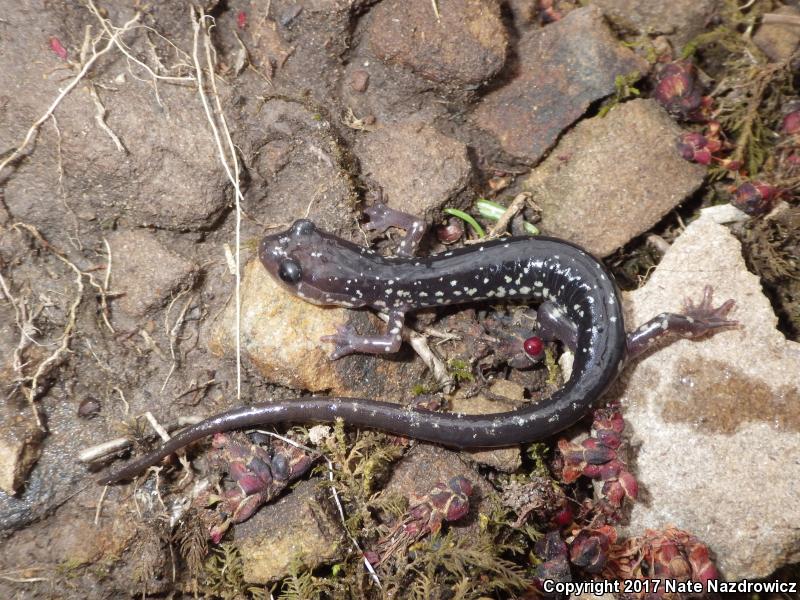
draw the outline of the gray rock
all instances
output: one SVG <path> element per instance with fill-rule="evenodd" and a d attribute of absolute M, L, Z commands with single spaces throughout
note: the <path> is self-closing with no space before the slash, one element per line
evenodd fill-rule
<path fill-rule="evenodd" d="M 196 274 L 196 268 L 194 264 L 161 244 L 155 235 L 143 230 L 124 230 L 112 233 L 108 238 L 111 249 L 112 271 L 111 283 L 114 292 L 121 295 L 113 302 L 113 307 L 117 307 L 127 316 L 138 319 L 168 303 L 171 295 L 191 285 Z"/>
<path fill-rule="evenodd" d="M 383 190 L 388 205 L 411 214 L 430 219 L 445 202 L 456 203 L 463 198 L 471 179 L 471 167 L 465 144 L 440 133 L 430 126 L 419 123 L 406 123 L 399 125 L 393 125 L 365 135 L 358 140 L 356 150 L 362 164 L 362 172 Z"/>
<path fill-rule="evenodd" d="M 648 502 L 635 502 L 627 535 L 641 535 L 645 529 L 661 529 L 671 524 L 692 533 L 708 544 L 716 555 L 719 568 L 728 581 L 765 577 L 783 565 L 800 560 L 800 502 L 800 464 L 796 458 L 800 440 L 800 344 L 786 340 L 776 328 L 777 320 L 756 276 L 747 271 L 738 241 L 722 226 L 702 217 L 691 224 L 673 244 L 646 285 L 629 296 L 632 305 L 629 323 L 638 324 L 662 311 L 678 311 L 685 295 L 697 299 L 706 283 L 714 286 L 716 305 L 731 297 L 738 303 L 732 316 L 742 324 L 742 329 L 726 331 L 702 341 L 678 341 L 637 362 L 626 371 L 622 400 L 628 431 L 632 431 L 632 443 L 637 452 L 632 467 Z"/>
<path fill-rule="evenodd" d="M 686 161 L 677 152 L 675 142 L 682 131 L 653 100 L 635 100 L 615 107 L 604 117 L 597 117 L 581 122 L 561 140 L 545 161 L 533 171 L 526 184 L 543 211 L 541 226 L 542 232 L 579 243 L 598 256 L 606 256 L 652 226 L 663 216 L 695 191 L 703 182 L 706 170 L 703 166 Z"/>
<path fill-rule="evenodd" d="M 344 558 L 345 538 L 340 518 L 330 499 L 330 493 L 315 480 L 301 482 L 280 500 L 264 507 L 250 519 L 236 526 L 236 545 L 241 553 L 245 582 L 256 584 L 265 584 L 290 575 L 292 562 L 298 560 L 303 569 L 312 569 Z"/>
<path fill-rule="evenodd" d="M 604 21 L 599 8 L 590 6 L 572 11 L 563 19 L 524 36 L 518 45 L 519 74 L 506 85 L 488 94 L 475 111 L 474 119 L 477 126 L 494 134 L 506 152 L 534 162 L 538 161 L 556 140 L 562 131 L 582 115 L 591 103 L 613 92 L 616 76 L 634 72 L 647 73 L 648 63 L 620 45 Z"/>
<path fill-rule="evenodd" d="M 594 5 L 599 6 L 616 27 L 635 33 L 654 36 L 665 35 L 676 49 L 680 49 L 688 42 L 706 30 L 712 17 L 720 7 L 720 0 L 672 0 L 666 3 L 662 0 L 593 0 Z"/>
<path fill-rule="evenodd" d="M 784 61 L 790 58 L 800 43 L 800 30 L 796 23 L 763 23 L 759 27 L 752 39 L 755 44 L 774 62 Z M 800 18 L 800 9 L 790 6 L 781 6 L 774 11 L 775 14 L 792 18 Z"/>
<path fill-rule="evenodd" d="M 474 85 L 491 79 L 502 67 L 505 62 L 508 42 L 508 34 L 501 19 L 499 4 L 494 0 L 440 0 L 438 4 L 440 19 L 437 19 L 429 0 L 387 0 L 374 8 L 370 13 L 369 37 L 372 50 L 382 60 L 404 66 L 430 80 L 456 86 Z"/>

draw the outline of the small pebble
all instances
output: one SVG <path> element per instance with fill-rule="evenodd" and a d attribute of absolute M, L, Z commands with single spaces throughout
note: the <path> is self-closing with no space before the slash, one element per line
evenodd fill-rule
<path fill-rule="evenodd" d="M 368 86 L 369 78 L 369 72 L 363 69 L 359 69 L 352 72 L 350 78 L 350 87 L 356 92 L 361 93 L 365 92 Z"/>
<path fill-rule="evenodd" d="M 85 419 L 91 419 L 97 416 L 101 409 L 101 404 L 99 400 L 91 396 L 88 396 L 82 400 L 77 411 L 78 416 Z"/>

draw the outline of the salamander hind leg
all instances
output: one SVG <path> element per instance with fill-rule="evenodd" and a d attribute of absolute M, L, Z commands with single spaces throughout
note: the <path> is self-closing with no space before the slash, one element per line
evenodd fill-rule
<path fill-rule="evenodd" d="M 663 313 L 648 321 L 627 335 L 628 357 L 634 357 L 644 352 L 657 340 L 668 334 L 673 334 L 683 338 L 696 338 L 713 334 L 721 330 L 739 327 L 739 322 L 725 318 L 735 305 L 735 301 L 731 298 L 716 308 L 713 304 L 713 286 L 705 286 L 702 299 L 697 305 L 689 298 L 685 299 L 683 314 Z"/>
<path fill-rule="evenodd" d="M 364 213 L 371 219 L 363 225 L 366 230 L 382 233 L 392 226 L 405 230 L 406 234 L 397 249 L 397 256 L 414 256 L 425 230 L 425 225 L 424 221 L 413 216 L 390 208 L 384 204 L 380 203 L 365 209 Z"/>
<path fill-rule="evenodd" d="M 541 304 L 537 311 L 537 315 L 538 327 L 535 333 L 545 341 L 552 341 L 556 340 L 560 341 L 571 350 L 575 351 L 577 344 L 577 326 L 573 320 L 568 317 L 564 311 L 555 304 L 548 301 Z"/>
<path fill-rule="evenodd" d="M 339 327 L 336 334 L 328 335 L 319 338 L 324 342 L 329 342 L 335 345 L 330 357 L 332 361 L 353 353 L 378 354 L 395 353 L 399 351 L 402 341 L 401 333 L 405 318 L 404 312 L 392 311 L 389 315 L 389 320 L 386 334 L 375 336 L 361 336 L 349 325 L 344 325 Z"/>

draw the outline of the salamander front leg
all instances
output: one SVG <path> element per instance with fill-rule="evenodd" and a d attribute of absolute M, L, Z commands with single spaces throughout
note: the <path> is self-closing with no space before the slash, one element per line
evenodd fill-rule
<path fill-rule="evenodd" d="M 738 322 L 725 318 L 735 305 L 735 301 L 730 299 L 715 308 L 712 301 L 713 293 L 713 286 L 705 286 L 701 302 L 697 305 L 688 297 L 684 302 L 684 310 L 682 314 L 670 313 L 663 313 L 648 321 L 627 335 L 627 345 L 629 358 L 639 355 L 648 349 L 657 340 L 668 334 L 675 334 L 684 338 L 696 338 L 715 333 L 720 330 L 738 327 Z"/>
<path fill-rule="evenodd" d="M 406 213 L 394 210 L 379 202 L 363 211 L 371 220 L 363 225 L 365 229 L 381 233 L 385 232 L 388 228 L 393 227 L 404 229 L 406 234 L 398 247 L 396 255 L 408 257 L 414 256 L 425 229 L 424 221 Z"/>
<path fill-rule="evenodd" d="M 398 311 L 390 311 L 386 334 L 379 336 L 361 336 L 349 325 L 340 326 L 336 334 L 321 337 L 321 341 L 334 343 L 335 347 L 329 358 L 335 360 L 352 353 L 380 354 L 395 353 L 399 351 L 402 341 L 401 333 L 405 318 L 405 313 Z"/>

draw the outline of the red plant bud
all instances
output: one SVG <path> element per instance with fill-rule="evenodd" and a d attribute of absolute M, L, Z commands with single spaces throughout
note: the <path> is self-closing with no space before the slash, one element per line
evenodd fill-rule
<path fill-rule="evenodd" d="M 731 203 L 738 208 L 749 215 L 754 216 L 760 215 L 769 211 L 774 203 L 778 195 L 778 190 L 773 186 L 759 182 L 752 183 L 746 182 L 738 187 L 735 191 Z"/>
<path fill-rule="evenodd" d="M 568 506 L 566 506 L 560 510 L 553 516 L 552 520 L 555 525 L 562 527 L 569 525 L 573 521 L 574 517 L 573 510 Z"/>
<path fill-rule="evenodd" d="M 49 38 L 49 44 L 50 48 L 60 59 L 65 60 L 67 59 L 67 51 L 58 38 L 53 36 Z"/>
<path fill-rule="evenodd" d="M 704 165 L 710 164 L 712 157 L 712 152 L 709 148 L 709 140 L 702 134 L 695 132 L 690 132 L 682 135 L 677 144 L 678 149 L 684 159 Z"/>
<path fill-rule="evenodd" d="M 664 66 L 657 76 L 657 82 L 652 96 L 669 112 L 680 118 L 693 118 L 692 113 L 700 109 L 704 102 L 701 87 L 697 79 L 697 72 L 695 67 L 691 62 L 682 60 L 670 63 Z"/>
<path fill-rule="evenodd" d="M 800 110 L 796 110 L 785 115 L 782 122 L 781 131 L 785 134 L 792 135 L 800 133 Z"/>
<path fill-rule="evenodd" d="M 720 159 L 719 162 L 720 166 L 728 170 L 733 171 L 737 171 L 741 168 L 743 163 L 739 160 L 727 159 Z"/>

